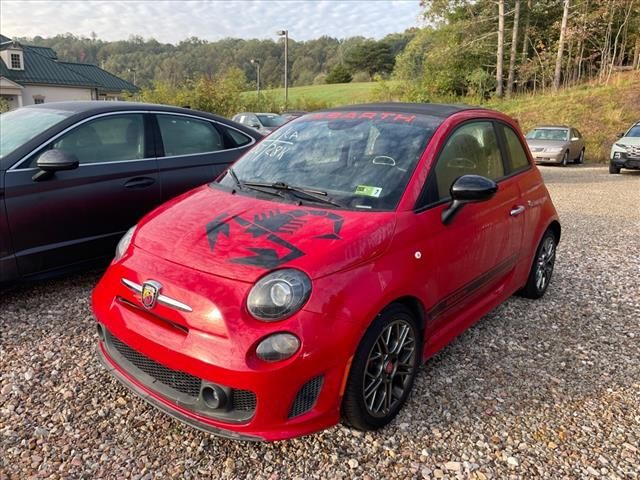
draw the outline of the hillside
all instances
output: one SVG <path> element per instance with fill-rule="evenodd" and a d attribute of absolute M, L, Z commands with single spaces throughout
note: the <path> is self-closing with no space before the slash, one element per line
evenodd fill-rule
<path fill-rule="evenodd" d="M 626 72 L 613 77 L 608 85 L 585 84 L 563 90 L 556 94 L 551 93 L 522 95 L 503 101 L 492 100 L 483 105 L 503 112 L 517 119 L 525 132 L 536 125 L 543 124 L 569 124 L 579 129 L 585 137 L 587 146 L 587 162 L 603 162 L 607 160 L 610 148 L 618 133 L 627 129 L 632 122 L 640 120 L 640 72 Z M 376 83 L 351 83 L 347 84 L 319 85 L 289 88 L 289 97 L 292 103 L 302 99 L 327 105 L 335 106 L 353 103 L 364 103 L 372 100 Z M 283 89 L 264 91 L 269 95 L 283 98 Z M 248 92 L 244 95 L 256 95 Z"/>
<path fill-rule="evenodd" d="M 511 100 L 489 102 L 486 106 L 503 112 L 519 120 L 524 132 L 538 124 L 569 124 L 579 129 L 586 139 L 586 160 L 592 162 L 602 162 L 608 160 L 611 146 L 619 133 L 627 129 L 632 122 L 640 120 L 640 72 L 629 72 L 613 77 L 609 85 L 586 84 L 561 91 L 557 94 L 531 95 L 517 97 Z"/>

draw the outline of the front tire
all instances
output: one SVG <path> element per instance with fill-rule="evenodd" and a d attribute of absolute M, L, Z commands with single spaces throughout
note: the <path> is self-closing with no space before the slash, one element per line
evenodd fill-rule
<path fill-rule="evenodd" d="M 345 423 L 358 430 L 366 431 L 379 429 L 391 422 L 405 403 L 412 388 L 421 358 L 421 344 L 420 333 L 415 316 L 408 308 L 399 304 L 392 304 L 381 312 L 372 323 L 361 340 L 354 357 L 342 403 L 342 415 Z"/>
<path fill-rule="evenodd" d="M 609 173 L 612 174 L 619 174 L 621 170 L 621 168 L 616 166 L 612 161 L 611 161 L 609 165 Z"/>
<path fill-rule="evenodd" d="M 576 160 L 576 163 L 579 164 L 583 164 L 584 162 L 585 149 L 583 147 L 580 154 Z"/>
<path fill-rule="evenodd" d="M 567 150 L 564 155 L 561 161 L 561 165 L 562 167 L 566 167 L 568 162 L 568 157 L 569 153 Z"/>
<path fill-rule="evenodd" d="M 524 298 L 536 299 L 541 298 L 545 293 L 551 281 L 555 263 L 557 240 L 556 236 L 551 230 L 547 229 L 536 251 L 535 257 L 526 283 L 522 290 L 517 293 Z"/>

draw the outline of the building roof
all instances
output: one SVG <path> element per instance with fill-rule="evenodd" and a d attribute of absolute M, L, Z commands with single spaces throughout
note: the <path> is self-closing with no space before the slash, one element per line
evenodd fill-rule
<path fill-rule="evenodd" d="M 100 85 L 104 90 L 113 91 L 137 91 L 138 89 L 135 85 L 108 72 L 93 64 L 86 64 L 66 62 L 59 62 L 68 68 Z"/>
<path fill-rule="evenodd" d="M 4 61 L 0 59 L 0 75 L 19 84 L 37 84 L 94 88 L 111 92 L 129 91 L 133 92 L 139 90 L 136 86 L 94 65 L 58 61 L 56 53 L 51 48 L 25 45 L 20 45 L 23 52 L 24 70 L 15 70 L 7 68 Z M 4 50 L 14 44 L 7 36 L 0 36 L 0 50 Z"/>

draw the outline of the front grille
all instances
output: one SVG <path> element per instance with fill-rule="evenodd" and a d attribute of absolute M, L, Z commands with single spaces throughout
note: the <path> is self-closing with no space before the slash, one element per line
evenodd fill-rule
<path fill-rule="evenodd" d="M 104 328 L 106 346 L 114 358 L 121 366 L 145 385 L 161 394 L 171 401 L 191 410 L 217 419 L 235 422 L 243 422 L 249 420 L 255 412 L 257 403 L 256 394 L 250 390 L 234 389 L 220 385 L 217 385 L 228 394 L 229 402 L 225 408 L 215 409 L 209 408 L 203 400 L 201 393 L 202 386 L 210 384 L 195 376 L 187 373 L 171 369 L 155 361 L 130 347 Z"/>
<path fill-rule="evenodd" d="M 233 390 L 232 397 L 233 410 L 251 411 L 255 410 L 256 406 L 256 397 L 255 393 L 245 390 L 241 390 L 237 389 Z"/>
<path fill-rule="evenodd" d="M 121 355 L 137 368 L 164 385 L 191 397 L 197 398 L 200 393 L 201 383 L 201 379 L 189 374 L 171 369 L 160 364 L 138 352 L 122 342 L 117 338 L 110 334 L 110 339 L 112 344 Z"/>
<path fill-rule="evenodd" d="M 636 159 L 640 159 L 640 146 L 634 146 L 627 146 L 627 155 L 629 158 Z"/>
<path fill-rule="evenodd" d="M 532 153 L 533 152 L 540 152 L 544 151 L 544 147 L 535 147 L 530 149 Z"/>
<path fill-rule="evenodd" d="M 315 377 L 306 383 L 299 391 L 289 411 L 288 418 L 293 418 L 309 411 L 315 404 L 321 388 L 323 380 L 323 375 Z"/>

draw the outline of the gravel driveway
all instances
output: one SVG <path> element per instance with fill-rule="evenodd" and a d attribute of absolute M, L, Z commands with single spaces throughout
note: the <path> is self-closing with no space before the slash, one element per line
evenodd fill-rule
<path fill-rule="evenodd" d="M 541 168 L 564 224 L 553 283 L 541 302 L 512 298 L 465 333 L 421 369 L 410 401 L 394 423 L 380 432 L 363 434 L 339 426 L 305 438 L 273 444 L 238 443 L 204 434 L 178 423 L 139 400 L 110 378 L 94 357 L 95 331 L 88 298 L 100 272 L 88 273 L 14 290 L 0 296 L 0 478 L 201 478 L 404 478 L 640 478 L 640 172 L 609 175 L 603 167 Z"/>

